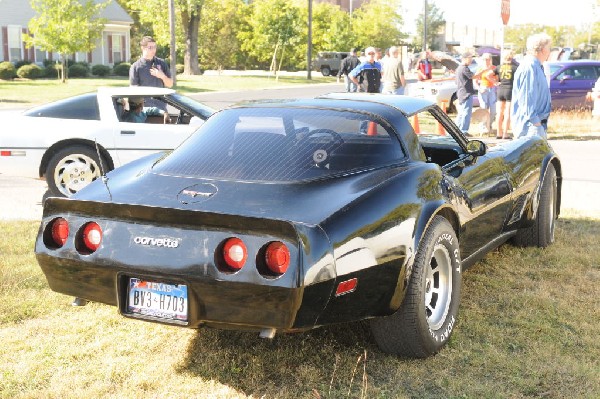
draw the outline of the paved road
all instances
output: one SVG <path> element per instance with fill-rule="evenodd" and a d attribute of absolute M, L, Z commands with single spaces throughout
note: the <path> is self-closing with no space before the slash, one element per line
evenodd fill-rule
<path fill-rule="evenodd" d="M 600 153 L 600 141 L 568 141 L 561 140 L 550 143 L 561 158 L 564 178 L 563 184 L 562 209 L 572 209 L 577 210 L 583 214 L 595 217 L 600 217 L 600 161 L 597 160 Z M 0 220 L 40 220 L 42 213 L 42 199 L 47 189 L 47 184 L 43 181 L 32 179 L 6 176 L 0 173 Z"/>

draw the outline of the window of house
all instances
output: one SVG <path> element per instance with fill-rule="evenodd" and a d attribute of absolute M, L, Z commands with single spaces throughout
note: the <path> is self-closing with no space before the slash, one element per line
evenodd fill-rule
<path fill-rule="evenodd" d="M 22 49 L 21 30 L 21 26 L 8 26 L 7 29 L 8 38 L 9 58 L 10 61 L 15 62 L 22 60 Z"/>
<path fill-rule="evenodd" d="M 41 63 L 48 58 L 47 52 L 37 47 L 35 47 L 35 61 L 39 63 Z"/>
<path fill-rule="evenodd" d="M 124 35 L 118 34 L 113 34 L 112 37 L 112 43 L 113 63 L 115 64 L 119 63 L 123 61 L 124 61 L 122 44 L 124 40 Z"/>

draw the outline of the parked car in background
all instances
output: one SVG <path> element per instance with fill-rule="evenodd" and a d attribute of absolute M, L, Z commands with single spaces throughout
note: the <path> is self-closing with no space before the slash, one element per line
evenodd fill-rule
<path fill-rule="evenodd" d="M 446 76 L 423 81 L 418 81 L 408 84 L 405 91 L 406 95 L 414 97 L 427 99 L 436 103 L 441 107 L 445 106 L 448 113 L 456 113 L 457 86 L 454 73 L 460 61 L 449 55 L 435 50 L 432 54 L 432 58 L 446 68 Z M 474 58 L 469 68 L 474 72 L 478 69 L 478 64 Z M 477 96 L 474 96 L 474 107 L 479 105 Z"/>
<path fill-rule="evenodd" d="M 106 172 L 148 154 L 173 149 L 183 141 L 215 111 L 211 108 L 169 89 L 146 87 L 119 87 L 115 88 L 100 88 L 95 92 L 79 95 L 8 115 L 0 132 L 0 171 L 6 175 L 45 178 L 51 195 L 69 197 Z M 166 125 L 163 117 L 148 117 L 145 123 L 125 122 L 121 120 L 126 107 L 126 100 L 131 97 L 141 97 L 152 98 L 165 103 L 170 117 Z"/>
<path fill-rule="evenodd" d="M 600 75 L 600 61 L 590 60 L 569 60 L 565 61 L 556 61 L 544 63 L 545 72 L 548 77 L 551 94 L 552 105 L 552 109 L 568 109 L 591 108 L 591 103 L 585 101 L 586 94 L 591 91 L 596 81 Z"/>
<path fill-rule="evenodd" d="M 337 75 L 341 66 L 341 61 L 345 58 L 351 53 L 347 52 L 319 52 L 317 58 L 313 60 L 313 70 L 321 72 L 323 76 Z"/>

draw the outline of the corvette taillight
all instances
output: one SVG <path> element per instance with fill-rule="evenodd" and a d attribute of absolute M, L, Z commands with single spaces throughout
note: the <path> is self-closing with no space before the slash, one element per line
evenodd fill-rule
<path fill-rule="evenodd" d="M 289 266 L 290 262 L 290 252 L 286 245 L 281 242 L 271 242 L 267 247 L 265 251 L 265 263 L 268 269 L 272 272 L 278 275 L 284 274 L 287 270 Z"/>
<path fill-rule="evenodd" d="M 69 234 L 69 226 L 67 221 L 63 218 L 55 218 L 50 224 L 51 239 L 52 241 L 51 245 L 55 247 L 55 248 L 59 248 L 63 246 L 66 242 Z"/>
<path fill-rule="evenodd" d="M 100 226 L 95 222 L 88 222 L 83 228 L 81 232 L 80 243 L 84 246 L 79 245 L 79 251 L 86 254 L 90 254 L 96 251 L 99 247 L 102 240 L 102 230 Z"/>
<path fill-rule="evenodd" d="M 244 265 L 246 261 L 248 256 L 248 252 L 246 246 L 242 240 L 238 238 L 234 237 L 226 240 L 222 247 L 222 256 L 225 263 L 228 267 L 232 269 L 237 270 L 241 269 Z"/>

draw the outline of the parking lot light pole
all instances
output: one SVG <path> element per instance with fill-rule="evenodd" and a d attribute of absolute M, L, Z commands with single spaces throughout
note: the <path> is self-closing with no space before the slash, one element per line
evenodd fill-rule
<path fill-rule="evenodd" d="M 312 57 L 312 0 L 308 0 L 308 31 L 307 38 L 308 36 L 307 49 L 307 79 L 311 81 Z"/>

